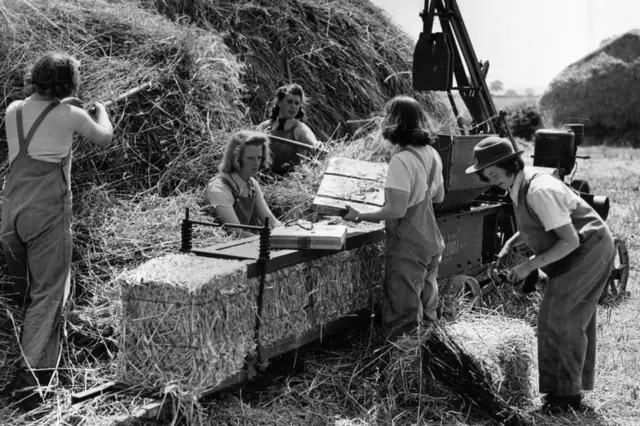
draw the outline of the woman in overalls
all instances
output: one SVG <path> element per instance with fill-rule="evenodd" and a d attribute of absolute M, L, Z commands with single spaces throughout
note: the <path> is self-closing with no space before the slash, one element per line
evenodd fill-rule
<path fill-rule="evenodd" d="M 445 245 L 435 219 L 433 204 L 443 202 L 444 192 L 441 160 L 437 151 L 430 145 L 433 139 L 424 110 L 416 100 L 409 97 L 401 96 L 393 99 L 386 105 L 386 114 L 382 124 L 382 136 L 397 147 L 390 160 L 385 186 L 385 203 L 383 207 L 369 212 L 361 212 L 347 205 L 348 212 L 344 219 L 358 221 L 362 220 L 375 222 L 385 220 L 387 241 L 385 278 L 382 305 L 382 331 L 385 338 L 392 341 L 405 333 L 410 333 L 419 326 L 423 319 L 432 322 L 438 321 L 436 312 L 438 293 L 437 282 L 438 268 Z"/>
<path fill-rule="evenodd" d="M 300 163 L 301 158 L 297 153 L 306 154 L 305 149 L 285 143 L 288 140 L 301 143 L 315 148 L 320 145 L 311 129 L 302 121 L 304 117 L 303 105 L 305 97 L 302 87 L 297 84 L 290 84 L 278 88 L 273 104 L 270 119 L 262 122 L 256 130 L 270 134 L 270 146 L 272 154 L 272 163 L 270 169 L 274 174 L 284 175 L 292 171 L 294 167 Z"/>
<path fill-rule="evenodd" d="M 33 93 L 27 99 L 13 102 L 8 106 L 5 118 L 10 168 L 6 179 L 2 196 L 2 218 L 0 240 L 12 283 L 7 292 L 17 304 L 25 308 L 25 320 L 21 337 L 22 358 L 18 375 L 5 391 L 12 391 L 27 409 L 40 402 L 39 394 L 32 389 L 37 386 L 46 386 L 58 364 L 60 353 L 60 338 L 62 312 L 70 290 L 70 272 L 72 249 L 72 238 L 70 228 L 72 209 L 70 178 L 72 141 L 75 132 L 105 149 L 113 138 L 112 126 L 104 106 L 97 103 L 94 119 L 82 109 L 79 99 L 69 98 L 77 91 L 79 78 L 79 62 L 72 57 L 62 54 L 47 54 L 31 68 L 26 80 Z"/>
<path fill-rule="evenodd" d="M 478 173 L 481 179 L 508 191 L 513 202 L 518 231 L 506 242 L 498 257 L 503 258 L 521 241 L 533 251 L 534 255 L 510 271 L 507 278 L 514 282 L 521 282 L 536 269 L 542 269 L 550 278 L 540 307 L 537 330 L 540 392 L 545 394 L 543 411 L 560 412 L 581 407 L 581 390 L 594 390 L 596 352 L 596 318 L 597 304 L 612 268 L 614 256 L 614 239 L 604 220 L 578 194 L 556 177 L 525 166 L 521 157 L 522 151 L 515 152 L 509 139 L 487 136 L 474 147 L 475 164 L 467 169 L 467 173 Z"/>
<path fill-rule="evenodd" d="M 205 191 L 205 199 L 215 210 L 216 215 L 222 223 L 240 224 L 249 225 L 254 216 L 263 224 L 267 217 L 272 227 L 280 224 L 267 205 L 256 178 L 261 169 L 269 167 L 270 161 L 269 140 L 264 133 L 252 131 L 241 131 L 234 134 L 230 139 L 226 147 L 222 162 L 219 167 L 219 173 L 209 181 Z M 254 236 L 252 232 L 239 229 L 235 229 L 231 232 L 238 237 Z"/>

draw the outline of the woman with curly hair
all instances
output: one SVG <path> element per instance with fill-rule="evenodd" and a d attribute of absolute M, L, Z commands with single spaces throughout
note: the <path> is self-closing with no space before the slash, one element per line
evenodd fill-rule
<path fill-rule="evenodd" d="M 112 140 L 113 129 L 104 105 L 97 104 L 94 118 L 81 108 L 80 100 L 72 97 L 79 86 L 79 62 L 69 55 L 53 53 L 42 56 L 32 67 L 25 80 L 32 92 L 28 98 L 12 102 L 7 108 L 5 119 L 10 167 L 2 193 L 2 218 L 0 240 L 11 281 L 6 291 L 17 304 L 25 309 L 25 321 L 20 342 L 22 355 L 19 372 L 8 388 L 25 408 L 32 408 L 41 401 L 40 394 L 34 390 L 38 386 L 46 386 L 58 365 L 60 354 L 60 334 L 63 309 L 70 291 L 70 273 L 72 250 L 72 240 L 70 226 L 72 211 L 70 177 L 73 134 L 77 133 L 101 147 L 106 148 Z"/>
<path fill-rule="evenodd" d="M 367 212 L 360 212 L 348 205 L 348 212 L 344 219 L 358 222 L 362 220 L 376 222 L 385 219 L 387 243 L 385 279 L 382 306 L 382 330 L 385 338 L 392 341 L 418 327 L 423 319 L 429 322 L 437 322 L 437 281 L 438 267 L 444 248 L 444 241 L 436 222 L 433 204 L 442 202 L 444 198 L 442 164 L 439 154 L 431 145 L 433 137 L 428 125 L 426 114 L 418 102 L 411 97 L 399 96 L 388 102 L 382 125 L 382 136 L 396 147 L 390 161 L 385 186 L 385 203 L 383 207 Z"/>
<path fill-rule="evenodd" d="M 215 214 L 222 223 L 249 225 L 254 217 L 263 224 L 267 218 L 272 227 L 280 224 L 268 206 L 256 178 L 260 170 L 268 167 L 271 163 L 268 138 L 264 133 L 246 130 L 237 132 L 231 136 L 227 144 L 223 158 L 219 168 L 219 173 L 210 180 L 205 191 L 205 199 L 215 210 Z M 232 231 L 237 237 L 245 237 L 254 236 L 252 232 L 236 229 Z"/>
<path fill-rule="evenodd" d="M 290 84 L 278 88 L 273 104 L 270 119 L 263 122 L 259 125 L 257 130 L 269 134 L 273 162 L 270 169 L 273 173 L 284 175 L 290 172 L 300 161 L 299 153 L 304 152 L 304 148 L 287 144 L 286 140 L 297 142 L 307 145 L 312 148 L 320 145 L 311 129 L 302 121 L 305 115 L 303 108 L 305 100 L 305 95 L 301 86 L 297 84 Z"/>

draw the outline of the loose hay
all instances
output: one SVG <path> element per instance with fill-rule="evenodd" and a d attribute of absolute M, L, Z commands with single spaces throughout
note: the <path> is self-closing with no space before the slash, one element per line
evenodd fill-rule
<path fill-rule="evenodd" d="M 429 408 L 436 413 L 443 410 L 442 404 L 446 403 L 454 410 L 463 411 L 459 403 L 470 402 L 476 412 L 475 416 L 488 415 L 507 424 L 527 424 L 510 406 L 516 405 L 521 406 L 527 405 L 536 395 L 535 388 L 537 373 L 535 350 L 536 342 L 533 330 L 525 322 L 496 315 L 480 315 L 471 313 L 450 324 L 421 328 L 416 335 L 404 336 L 398 340 L 385 356 L 389 361 L 383 371 L 389 396 L 411 406 L 431 404 Z M 439 413 L 442 418 L 446 417 L 445 413 Z"/>

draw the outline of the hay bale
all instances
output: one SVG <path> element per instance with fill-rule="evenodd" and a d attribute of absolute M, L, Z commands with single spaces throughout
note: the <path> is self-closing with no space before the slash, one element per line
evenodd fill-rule
<path fill-rule="evenodd" d="M 246 358 L 255 354 L 255 330 L 260 279 L 246 277 L 248 261 L 223 260 L 184 254 L 168 254 L 148 261 L 118 279 L 122 289 L 122 317 L 120 331 L 119 375 L 123 380 L 151 390 L 171 388 L 192 396 L 215 386 L 244 367 Z M 259 344 L 264 347 L 274 346 L 288 339 L 299 338 L 307 331 L 359 310 L 372 307 L 377 295 L 378 282 L 383 275 L 380 271 L 380 247 L 372 246 L 336 254 L 269 273 L 265 277 Z"/>
<path fill-rule="evenodd" d="M 246 280 L 246 262 L 206 258 L 182 254 L 173 254 L 154 259 L 125 275 L 121 279 L 123 306 L 121 328 L 119 362 L 119 374 L 122 379 L 149 389 L 161 389 L 171 386 L 195 396 L 205 389 L 215 386 L 225 379 L 243 368 L 246 357 L 255 351 L 254 332 L 255 316 L 254 312 L 255 292 L 251 282 Z"/>
<path fill-rule="evenodd" d="M 494 390 L 510 405 L 523 406 L 530 402 L 537 394 L 537 340 L 533 329 L 524 321 L 493 314 L 485 315 L 470 313 L 451 324 L 449 330 L 453 338 L 478 362 L 483 366 Z"/>
<path fill-rule="evenodd" d="M 640 147 L 640 121 L 637 112 L 640 108 L 640 96 L 637 89 L 640 70 L 640 30 L 635 29 L 606 42 L 596 50 L 563 70 L 552 82 L 540 101 L 541 109 L 551 115 L 556 126 L 576 121 L 576 116 L 584 120 L 586 136 L 622 138 Z"/>
<path fill-rule="evenodd" d="M 451 410 L 458 411 L 461 403 L 469 403 L 476 408 L 471 417 L 497 416 L 504 420 L 509 417 L 510 406 L 525 406 L 534 396 L 537 382 L 536 351 L 536 341 L 532 328 L 520 320 L 506 318 L 498 315 L 481 315 L 470 313 L 454 322 L 442 326 L 421 328 L 416 334 L 402 336 L 392 347 L 388 348 L 385 356 L 389 361 L 382 370 L 388 397 L 408 406 L 428 405 L 431 413 L 445 419 Z M 524 424 L 515 413 L 511 424 Z"/>

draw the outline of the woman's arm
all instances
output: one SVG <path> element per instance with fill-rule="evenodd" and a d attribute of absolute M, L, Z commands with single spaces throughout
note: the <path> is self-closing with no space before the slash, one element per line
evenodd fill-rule
<path fill-rule="evenodd" d="M 307 145 L 314 146 L 318 146 L 320 143 L 315 136 L 312 130 L 304 123 L 300 123 L 295 127 L 294 132 L 295 138 L 297 142 L 303 143 Z"/>
<path fill-rule="evenodd" d="M 113 128 L 105 107 L 102 103 L 96 103 L 95 121 L 85 110 L 74 106 L 70 106 L 72 111 L 75 123 L 75 131 L 85 138 L 103 148 L 107 148 L 111 142 L 113 137 Z M 62 102 L 74 105 L 74 103 L 66 99 Z"/>
<path fill-rule="evenodd" d="M 270 210 L 264 198 L 263 194 L 261 190 L 257 184 L 255 184 L 256 190 L 256 214 L 263 224 L 265 223 L 265 218 L 269 218 L 269 223 L 271 228 L 282 225 L 281 223 Z"/>
<path fill-rule="evenodd" d="M 539 269 L 564 258 L 578 248 L 580 244 L 579 236 L 573 224 L 567 224 L 552 230 L 558 238 L 554 245 L 548 250 L 542 253 L 533 256 L 528 260 L 517 267 L 512 269 L 509 273 L 508 278 L 513 281 L 519 281 L 523 280 L 532 272 L 536 269 Z"/>
<path fill-rule="evenodd" d="M 409 192 L 387 188 L 385 190 L 385 197 L 386 201 L 384 206 L 371 212 L 361 213 L 350 205 L 347 205 L 348 212 L 344 217 L 345 220 L 350 220 L 358 222 L 363 220 L 371 222 L 378 222 L 382 220 L 389 220 L 401 218 L 405 216 L 408 206 L 409 196 Z"/>

